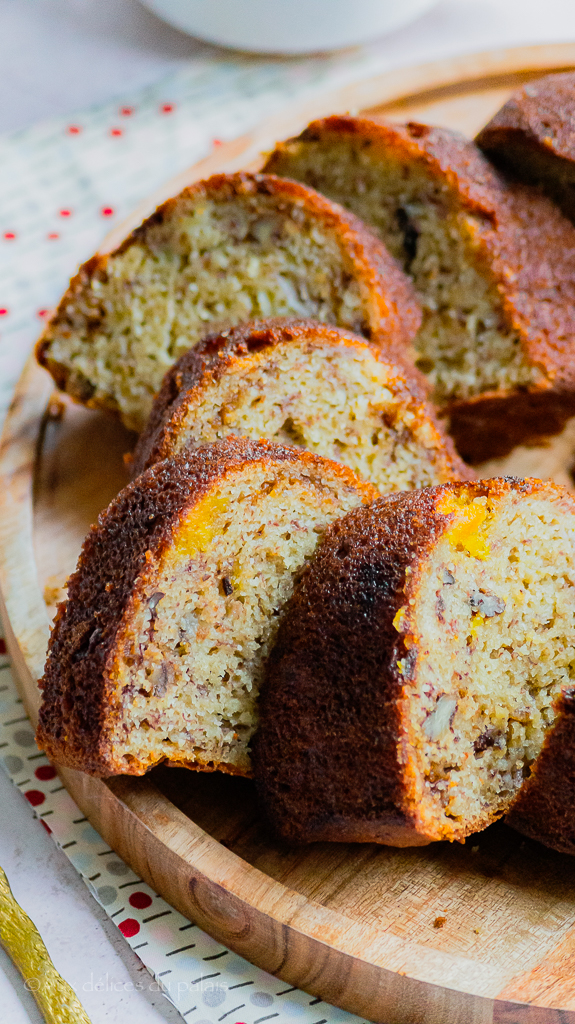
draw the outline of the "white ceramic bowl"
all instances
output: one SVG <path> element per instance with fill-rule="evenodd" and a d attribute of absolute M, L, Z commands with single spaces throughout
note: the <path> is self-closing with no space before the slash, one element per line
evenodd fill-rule
<path fill-rule="evenodd" d="M 142 0 L 156 14 L 177 27 L 203 40 L 225 46 L 255 52 L 296 54 L 335 49 L 359 44 L 400 27 L 434 5 L 437 0 Z"/>

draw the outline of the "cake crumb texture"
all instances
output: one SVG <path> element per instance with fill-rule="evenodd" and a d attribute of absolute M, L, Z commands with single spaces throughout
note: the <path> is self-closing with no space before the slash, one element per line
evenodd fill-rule
<path fill-rule="evenodd" d="M 508 478 L 449 485 L 385 497 L 366 509 L 353 511 L 333 526 L 290 603 L 268 666 L 261 701 L 261 727 L 255 741 L 255 774 L 268 815 L 282 837 L 294 841 L 374 841 L 405 847 L 444 839 L 460 841 L 508 813 L 532 773 L 535 781 L 540 751 L 566 730 L 562 701 L 572 689 L 575 660 L 575 502 L 569 493 L 553 484 Z M 573 757 L 571 739 L 561 745 Z"/>
<path fill-rule="evenodd" d="M 211 337 L 181 357 L 167 375 L 134 455 L 135 474 L 156 461 L 229 436 L 263 437 L 302 448 L 346 465 L 362 478 L 371 481 L 383 494 L 468 477 L 469 471 L 456 454 L 451 439 L 446 436 L 426 399 L 426 381 L 417 371 L 360 338 L 337 328 L 311 321 L 275 319 L 242 326 Z"/>
<path fill-rule="evenodd" d="M 300 136 L 279 145 L 269 159 L 265 169 L 303 181 L 349 208 L 376 232 L 412 279 L 423 310 L 423 322 L 414 342 L 418 366 L 432 383 L 434 400 L 449 417 L 459 451 L 468 461 L 477 462 L 506 454 L 516 443 L 561 429 L 566 417 L 574 414 L 575 348 L 575 228 L 552 203 L 532 187 L 505 181 L 474 144 L 455 132 L 414 123 L 395 125 L 376 118 L 331 117 L 311 124 Z M 535 394 L 548 399 L 557 423 L 522 407 Z M 498 404 L 494 414 L 483 411 L 482 399 Z M 512 419 L 512 430 L 506 431 L 506 418 Z"/>
<path fill-rule="evenodd" d="M 219 175 L 194 185 L 163 205 L 112 254 L 94 257 L 80 269 L 37 346 L 38 360 L 49 369 L 59 386 L 83 403 L 116 411 L 129 428 L 142 430 L 166 370 L 186 351 L 216 327 L 222 329 L 247 320 L 282 315 L 303 316 L 347 328 L 381 344 L 394 344 L 405 349 L 419 325 L 420 312 L 409 281 L 376 237 L 352 215 L 301 184 L 263 175 Z"/>
<path fill-rule="evenodd" d="M 121 492 L 86 538 L 76 572 L 69 581 L 67 602 L 60 606 L 51 637 L 44 678 L 38 741 L 54 761 L 97 775 L 141 774 L 160 761 L 208 770 L 215 768 L 242 775 L 250 773 L 249 742 L 257 723 L 257 697 L 264 663 L 295 581 L 331 521 L 362 502 L 374 500 L 378 493 L 343 467 L 305 452 L 262 441 L 231 438 L 186 457 L 158 463 Z"/>

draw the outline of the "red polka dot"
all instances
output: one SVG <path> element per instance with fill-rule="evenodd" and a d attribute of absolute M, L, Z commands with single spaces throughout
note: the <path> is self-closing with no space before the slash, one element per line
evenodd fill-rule
<path fill-rule="evenodd" d="M 2 638 L 0 638 L 0 654 L 6 654 L 6 649 L 7 651 L 5 640 Z"/>
<path fill-rule="evenodd" d="M 131 894 L 129 898 L 129 902 L 135 909 L 147 909 L 152 903 L 152 898 L 146 893 L 138 891 Z"/>
<path fill-rule="evenodd" d="M 109 134 L 113 137 L 119 137 L 123 135 L 123 129 L 116 127 L 115 127 L 111 129 Z"/>
<path fill-rule="evenodd" d="M 120 115 L 125 116 L 131 116 L 134 112 L 134 108 L 129 106 L 124 106 L 119 109 L 119 111 Z"/>
<path fill-rule="evenodd" d="M 3 236 L 4 240 L 9 241 L 15 240 L 16 239 L 16 235 L 14 232 L 10 231 L 6 231 Z"/>
<path fill-rule="evenodd" d="M 48 824 L 42 819 L 40 819 L 42 825 L 49 834 L 51 834 L 51 830 L 52 831 Z"/>
<path fill-rule="evenodd" d="M 64 218 L 70 217 L 72 215 L 72 211 L 69 209 L 64 208 L 59 211 L 59 215 Z"/>
<path fill-rule="evenodd" d="M 102 216 L 106 217 L 113 216 L 114 214 L 114 209 L 111 207 L 102 207 L 101 212 Z"/>
<path fill-rule="evenodd" d="M 134 919 L 128 918 L 121 922 L 120 922 L 118 926 L 123 935 L 128 938 L 137 935 L 140 930 L 140 924 Z"/>
<path fill-rule="evenodd" d="M 8 315 L 8 309 L 3 307 L 4 308 L 0 308 L 0 316 L 4 316 Z"/>
<path fill-rule="evenodd" d="M 80 126 L 76 125 L 70 125 L 67 129 L 68 134 L 72 135 L 76 135 L 80 133 L 81 133 L 82 130 Z"/>
<path fill-rule="evenodd" d="M 47 239 L 50 240 L 54 240 L 59 239 L 60 236 L 58 232 L 49 232 L 47 235 Z"/>
<path fill-rule="evenodd" d="M 29 790 L 24 793 L 26 798 L 30 803 L 34 807 L 41 805 L 45 800 L 45 795 L 41 792 L 37 790 Z"/>
<path fill-rule="evenodd" d="M 43 765 L 36 768 L 35 773 L 36 778 L 42 781 L 48 781 L 53 779 L 56 777 L 57 773 L 55 769 L 52 765 Z"/>
<path fill-rule="evenodd" d="M 168 114 L 172 113 L 175 109 L 175 104 L 171 103 L 163 103 L 160 108 L 160 112 L 164 114 Z"/>
<path fill-rule="evenodd" d="M 37 312 L 38 317 L 42 318 L 46 318 L 49 314 L 50 311 L 47 309 L 39 309 Z"/>
<path fill-rule="evenodd" d="M 214 138 L 212 141 L 213 147 L 218 147 L 224 144 L 223 143 L 219 138 Z"/>

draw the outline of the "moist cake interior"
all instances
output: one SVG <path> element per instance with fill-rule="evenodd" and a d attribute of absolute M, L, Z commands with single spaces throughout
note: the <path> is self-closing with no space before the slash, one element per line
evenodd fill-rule
<path fill-rule="evenodd" d="M 491 813 L 504 814 L 541 749 L 546 731 L 554 720 L 553 702 L 564 685 L 572 685 L 575 674 L 575 517 L 564 504 L 559 511 L 549 500 L 511 495 L 493 507 L 485 496 L 466 504 L 463 498 L 456 522 L 438 544 L 424 571 L 413 632 L 423 637 L 413 686 L 406 680 L 413 720 L 410 740 L 414 748 L 419 779 L 414 780 L 423 815 L 432 832 L 437 828 L 456 838 L 460 823 Z M 451 498 L 445 511 L 455 510 Z"/>
<path fill-rule="evenodd" d="M 268 170 L 305 182 L 352 211 L 375 231 L 413 280 L 423 311 L 423 323 L 414 341 L 418 356 L 417 365 L 430 378 L 437 403 L 443 405 L 497 389 L 511 389 L 532 384 L 540 373 L 525 361 L 516 332 L 505 326 L 500 296 L 487 268 L 483 270 L 476 240 L 484 226 L 480 217 L 463 210 L 441 183 L 431 175 L 423 163 L 403 161 L 390 152 L 383 154 L 375 145 L 373 155 L 367 138 L 362 144 L 331 136 L 322 140 L 287 143 L 273 157 Z"/>
<path fill-rule="evenodd" d="M 298 205 L 259 195 L 238 200 L 178 200 L 177 211 L 162 223 L 146 225 L 136 241 L 109 259 L 106 269 L 97 272 L 78 309 L 71 306 L 67 310 L 73 330 L 56 334 L 50 344 L 50 359 L 70 366 L 81 381 L 97 381 L 97 396 L 118 408 L 126 424 L 141 431 L 165 372 L 179 356 L 210 331 L 252 319 L 296 314 L 347 328 L 361 334 L 367 331 L 359 285 L 353 278 L 333 233 Z"/>
<path fill-rule="evenodd" d="M 312 554 L 328 523 L 360 503 L 361 492 L 338 480 L 334 472 L 319 473 L 288 464 L 266 468 L 253 465 L 215 485 L 182 522 L 144 593 L 137 590 L 117 640 L 113 674 L 119 712 L 111 726 L 114 755 L 123 759 L 129 773 L 131 761 L 173 759 L 219 766 L 242 773 L 249 773 L 249 742 L 257 723 L 257 698 L 264 660 L 277 631 L 284 603 L 292 593 L 295 578 Z"/>
<path fill-rule="evenodd" d="M 442 449 L 442 438 L 403 386 L 397 385 L 390 368 L 365 347 L 299 344 L 290 341 L 254 356 L 250 354 L 237 360 L 232 370 L 207 385 L 196 399 L 193 393 L 179 426 L 174 454 L 190 443 L 197 445 L 213 442 L 230 434 L 255 438 L 263 437 L 305 449 L 347 465 L 359 476 L 373 483 L 383 493 L 426 486 L 454 478 L 452 461 Z"/>

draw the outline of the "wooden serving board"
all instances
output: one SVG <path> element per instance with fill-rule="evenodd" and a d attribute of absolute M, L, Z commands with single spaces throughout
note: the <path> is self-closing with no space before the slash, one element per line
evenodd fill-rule
<path fill-rule="evenodd" d="M 169 902 L 230 948 L 291 984 L 374 1021 L 390 1024 L 575 1024 L 575 861 L 527 841 L 500 823 L 462 845 L 437 844 L 424 849 L 398 850 L 370 845 L 317 844 L 304 849 L 288 848 L 271 838 L 259 817 L 250 781 L 158 767 L 146 777 L 98 780 L 61 768 L 62 780 L 87 817 L 113 848 Z M 126 480 L 121 456 L 133 439 L 115 422 L 52 397 L 52 383 L 46 374 L 30 361 L 17 388 L 5 428 L 0 455 L 0 584 L 4 597 L 2 612 L 9 648 L 30 716 L 35 720 L 52 603 L 75 562 L 86 529 Z M 300 130 L 312 117 L 348 110 L 371 109 L 397 119 L 418 119 L 475 133 L 519 83 L 551 69 L 575 68 L 575 45 L 556 45 L 486 53 L 382 75 L 292 109 L 243 138 L 229 144 L 151 197 L 125 226 L 105 240 L 109 249 L 160 200 L 209 172 L 261 166 L 260 151 L 271 148 L 275 140 Z M 553 478 L 569 483 L 575 435 L 574 426 L 547 448 L 519 450 L 508 460 L 486 467 L 486 475 L 502 470 Z"/>

